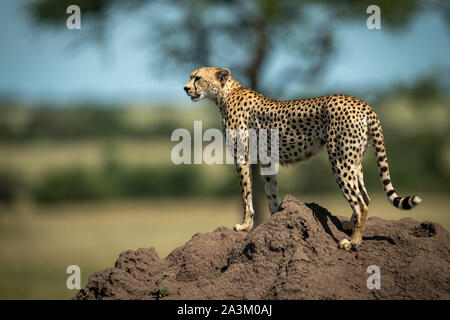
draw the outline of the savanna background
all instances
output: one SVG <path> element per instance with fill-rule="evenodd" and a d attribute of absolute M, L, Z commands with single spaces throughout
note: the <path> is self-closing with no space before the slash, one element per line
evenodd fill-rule
<path fill-rule="evenodd" d="M 185 1 L 115 0 L 19 0 L 0 3 L 0 299 L 65 299 L 73 297 L 76 292 L 66 289 L 67 265 L 80 265 L 83 287 L 92 272 L 112 266 L 120 251 L 153 246 L 162 257 L 191 238 L 194 233 L 210 231 L 221 225 L 231 227 L 242 219 L 239 186 L 234 165 L 174 165 L 169 157 L 176 142 L 169 140 L 175 128 L 193 129 L 193 120 L 203 120 L 203 129 L 220 127 L 220 115 L 214 104 L 204 101 L 194 105 L 181 89 L 195 67 L 212 65 L 231 68 L 233 75 L 245 85 L 274 98 L 285 99 L 340 93 L 358 96 L 370 104 L 380 117 L 384 131 L 393 184 L 401 195 L 418 194 L 425 200 L 416 210 L 403 212 L 389 205 L 382 191 L 372 149 L 368 151 L 364 162 L 366 183 L 372 200 L 368 214 L 394 220 L 407 217 L 438 222 L 450 230 L 449 206 L 450 176 L 450 79 L 449 2 L 444 0 L 351 1 L 199 0 Z M 317 202 L 335 214 L 350 216 L 350 209 L 338 190 L 324 153 L 306 162 L 279 170 L 280 194 L 292 193 L 304 202 Z M 68 30 L 66 7 L 75 3 L 81 8 L 81 30 Z M 381 8 L 381 30 L 368 30 L 366 8 L 373 3 Z M 260 184 L 257 191 L 257 221 L 264 220 L 268 213 Z"/>

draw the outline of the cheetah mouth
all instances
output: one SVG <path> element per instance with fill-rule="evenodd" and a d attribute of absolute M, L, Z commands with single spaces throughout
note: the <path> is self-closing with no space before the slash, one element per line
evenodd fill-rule
<path fill-rule="evenodd" d="M 200 94 L 195 94 L 197 95 L 191 96 L 191 100 L 193 101 L 197 101 L 200 100 L 201 96 Z"/>

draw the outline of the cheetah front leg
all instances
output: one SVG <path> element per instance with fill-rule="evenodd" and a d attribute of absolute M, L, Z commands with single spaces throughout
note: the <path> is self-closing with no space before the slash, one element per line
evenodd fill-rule
<path fill-rule="evenodd" d="M 246 163 L 237 163 L 237 169 L 240 180 L 241 193 L 243 202 L 244 215 L 242 224 L 237 224 L 232 228 L 236 231 L 250 231 L 253 226 L 253 221 L 254 213 L 252 201 L 252 188 L 250 170 L 250 165 L 248 161 Z"/>
<path fill-rule="evenodd" d="M 269 209 L 271 213 L 272 214 L 274 214 L 279 209 L 278 195 L 277 176 L 276 174 L 274 175 L 268 175 L 264 176 L 265 190 L 266 196 L 269 202 Z"/>

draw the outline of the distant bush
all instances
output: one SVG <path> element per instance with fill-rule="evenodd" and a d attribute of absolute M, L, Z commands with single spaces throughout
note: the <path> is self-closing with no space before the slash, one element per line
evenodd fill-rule
<path fill-rule="evenodd" d="M 111 170 L 94 172 L 78 168 L 52 171 L 45 174 L 41 182 L 34 187 L 33 194 L 35 201 L 43 203 L 49 203 L 69 201 L 87 201 L 118 198 L 143 198 L 196 196 L 209 193 L 202 184 L 200 171 L 193 166 L 187 167 L 182 166 L 162 168 L 142 167 L 120 167 Z"/>
<path fill-rule="evenodd" d="M 15 172 L 11 172 L 10 170 L 2 169 L 0 172 L 0 202 L 3 203 L 9 204 L 18 198 L 20 192 L 23 185 L 21 180 Z"/>
<path fill-rule="evenodd" d="M 184 166 L 173 166 L 175 167 L 159 168 L 140 167 L 134 168 L 122 168 L 118 170 L 116 181 L 118 194 L 119 197 L 137 198 L 148 197 L 169 197 L 194 196 L 201 193 L 201 179 L 199 170 L 192 166 L 188 167 Z"/>
<path fill-rule="evenodd" d="M 0 103 L 0 113 L 2 116 L 0 119 L 0 140 L 6 140 L 27 141 L 40 138 L 63 139 L 78 139 L 117 136 L 141 138 L 142 137 L 169 136 L 173 130 L 179 127 L 179 123 L 174 119 L 164 119 L 155 125 L 137 127 L 124 120 L 125 108 L 109 107 L 86 104 L 67 107 L 59 107 L 43 105 L 30 108 L 12 105 L 5 105 Z"/>
<path fill-rule="evenodd" d="M 112 186 L 107 184 L 107 182 L 102 175 L 96 174 L 80 168 L 73 169 L 70 169 L 51 171 L 45 174 L 41 182 L 34 188 L 33 197 L 37 202 L 45 203 L 69 201 L 69 202 L 93 200 L 98 200 L 112 195 Z"/>
<path fill-rule="evenodd" d="M 115 132 L 120 132 L 122 125 L 120 119 L 120 112 L 114 109 L 97 107 L 88 105 L 83 105 L 66 109 L 64 108 L 44 107 L 32 108 L 29 112 L 29 120 L 23 131 L 23 135 L 27 138 L 38 137 L 77 138 L 89 137 L 101 135 L 109 135 Z"/>

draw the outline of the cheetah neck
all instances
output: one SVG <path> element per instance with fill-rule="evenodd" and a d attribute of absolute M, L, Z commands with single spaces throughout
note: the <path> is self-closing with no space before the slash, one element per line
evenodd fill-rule
<path fill-rule="evenodd" d="M 221 88 L 215 102 L 218 107 L 221 111 L 223 111 L 229 103 L 229 98 L 232 92 L 235 90 L 243 87 L 237 80 L 230 76 L 228 80 L 225 84 L 223 88 Z"/>

